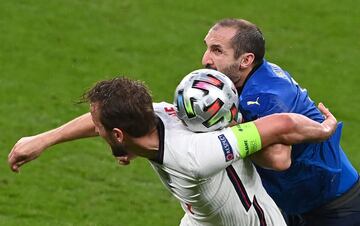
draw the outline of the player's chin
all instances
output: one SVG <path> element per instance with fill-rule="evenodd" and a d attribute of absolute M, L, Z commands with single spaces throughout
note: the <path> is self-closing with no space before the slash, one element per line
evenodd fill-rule
<path fill-rule="evenodd" d="M 232 80 L 234 79 L 230 78 L 233 82 L 236 88 L 242 87 L 241 86 L 241 84 L 240 79 Z"/>
<path fill-rule="evenodd" d="M 130 161 L 118 160 L 118 163 L 121 165 L 126 166 L 124 165 L 129 165 L 130 163 Z"/>

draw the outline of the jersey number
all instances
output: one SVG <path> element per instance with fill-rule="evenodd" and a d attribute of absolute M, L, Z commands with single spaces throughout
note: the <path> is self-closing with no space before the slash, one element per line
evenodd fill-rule
<path fill-rule="evenodd" d="M 164 107 L 165 112 L 169 115 L 171 116 L 175 116 L 176 114 L 176 110 L 172 107 Z"/>

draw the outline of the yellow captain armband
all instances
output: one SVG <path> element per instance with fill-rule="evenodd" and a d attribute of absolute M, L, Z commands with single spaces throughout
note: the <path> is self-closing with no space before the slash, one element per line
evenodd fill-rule
<path fill-rule="evenodd" d="M 231 127 L 231 129 L 237 140 L 239 151 L 241 158 L 244 158 L 260 150 L 261 150 L 261 140 L 260 135 L 254 123 L 252 122 L 246 122 L 248 123 L 239 124 Z"/>

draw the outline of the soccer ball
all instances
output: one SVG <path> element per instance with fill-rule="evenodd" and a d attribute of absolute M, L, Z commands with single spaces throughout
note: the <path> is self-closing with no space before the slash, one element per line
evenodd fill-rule
<path fill-rule="evenodd" d="M 177 108 L 177 116 L 191 131 L 198 132 L 207 132 L 221 129 L 227 126 L 233 121 L 240 122 L 241 120 L 241 115 L 238 111 L 238 93 L 232 81 L 225 75 L 218 71 L 210 69 L 200 69 L 187 74 L 177 87 L 175 93 L 174 104 Z"/>

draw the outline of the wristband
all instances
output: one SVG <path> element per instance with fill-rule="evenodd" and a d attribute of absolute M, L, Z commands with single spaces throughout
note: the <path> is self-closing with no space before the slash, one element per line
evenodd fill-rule
<path fill-rule="evenodd" d="M 254 122 L 246 122 L 248 123 L 239 124 L 231 127 L 231 129 L 236 138 L 238 144 L 239 152 L 241 158 L 244 158 L 260 150 L 261 150 L 261 138 L 256 126 L 255 126 Z"/>

